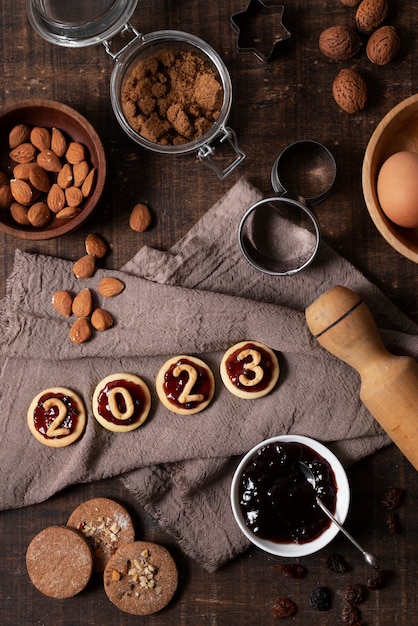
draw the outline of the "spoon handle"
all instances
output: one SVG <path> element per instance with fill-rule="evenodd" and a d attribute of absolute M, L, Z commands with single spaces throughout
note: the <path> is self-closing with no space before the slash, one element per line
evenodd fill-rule
<path fill-rule="evenodd" d="M 320 498 L 316 495 L 316 501 L 318 505 L 322 510 L 331 520 L 347 538 L 351 541 L 354 546 L 362 553 L 365 560 L 368 564 L 377 569 L 378 567 L 378 563 L 377 558 L 373 555 L 365 551 L 361 546 L 350 534 L 328 509 L 323 503 Z"/>

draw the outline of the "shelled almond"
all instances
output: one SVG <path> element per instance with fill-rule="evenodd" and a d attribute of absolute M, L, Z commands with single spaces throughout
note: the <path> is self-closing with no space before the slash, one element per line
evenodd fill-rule
<path fill-rule="evenodd" d="M 81 143 L 66 137 L 60 129 L 36 126 L 30 127 L 25 124 L 16 124 L 9 133 L 9 156 L 14 164 L 11 178 L 4 172 L 0 172 L 0 209 L 9 210 L 12 218 L 18 224 L 41 228 L 48 224 L 54 216 L 59 220 L 71 219 L 80 213 L 86 200 L 93 192 L 95 180 L 95 169 L 89 161 L 87 148 Z"/>

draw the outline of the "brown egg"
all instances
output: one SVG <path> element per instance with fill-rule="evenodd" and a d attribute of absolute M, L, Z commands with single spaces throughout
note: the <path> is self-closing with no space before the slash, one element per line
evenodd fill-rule
<path fill-rule="evenodd" d="M 413 228 L 418 227 L 418 154 L 410 151 L 400 151 L 390 156 L 383 164 L 378 174 L 377 187 L 377 192 L 378 198 L 381 208 L 385 214 L 391 221 L 400 226 L 407 228 Z"/>

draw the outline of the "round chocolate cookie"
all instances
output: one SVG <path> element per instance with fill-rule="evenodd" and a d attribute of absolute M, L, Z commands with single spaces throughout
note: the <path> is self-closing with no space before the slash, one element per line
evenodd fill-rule
<path fill-rule="evenodd" d="M 80 533 L 72 528 L 57 526 L 52 526 L 43 530 L 34 537 L 28 547 L 26 555 L 26 566 L 30 580 L 39 591 L 47 596 L 58 599 L 70 598 L 82 591 L 90 580 L 93 568 L 93 557 L 90 545 Z"/>
<path fill-rule="evenodd" d="M 166 408 L 177 414 L 193 414 L 201 411 L 206 408 L 213 398 L 215 387 L 215 383 L 213 373 L 206 363 L 196 357 L 181 355 L 170 358 L 165 362 L 158 372 L 156 379 L 156 389 L 159 399 Z"/>
<path fill-rule="evenodd" d="M 95 572 L 103 572 L 107 562 L 121 543 L 129 543 L 134 541 L 135 533 L 133 522 L 129 514 L 123 506 L 109 498 L 94 498 L 79 505 L 72 513 L 67 522 L 67 526 L 77 529 L 84 535 L 91 545 L 94 557 L 93 567 Z"/>
<path fill-rule="evenodd" d="M 135 615 L 150 615 L 163 609 L 172 599 L 176 590 L 178 582 L 178 573 L 176 565 L 169 552 L 162 546 L 148 542 L 139 541 L 128 544 L 122 544 L 108 562 L 104 572 L 104 588 L 109 600 L 124 612 Z"/>
<path fill-rule="evenodd" d="M 245 399 L 257 399 L 270 393 L 276 384 L 279 377 L 280 370 L 278 360 L 274 352 L 267 346 L 257 341 L 242 341 L 229 348 L 223 356 L 220 366 L 220 375 L 225 386 L 232 394 Z"/>

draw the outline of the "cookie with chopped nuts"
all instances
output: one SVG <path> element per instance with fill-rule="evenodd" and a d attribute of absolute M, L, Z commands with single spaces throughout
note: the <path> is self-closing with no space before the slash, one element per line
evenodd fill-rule
<path fill-rule="evenodd" d="M 93 567 L 95 572 L 102 573 L 108 561 L 115 552 L 121 543 L 132 543 L 135 538 L 135 532 L 133 522 L 128 512 L 122 505 L 108 498 L 94 498 L 79 505 L 71 514 L 67 522 L 67 526 L 74 528 L 81 532 L 91 545 L 94 557 Z"/>
<path fill-rule="evenodd" d="M 178 572 L 177 567 L 171 555 L 163 546 L 149 542 L 138 541 L 133 543 L 122 544 L 108 562 L 104 572 L 104 588 L 109 600 L 122 611 L 134 615 L 150 615 L 163 609 L 172 599 L 177 588 L 178 580 Z"/>

